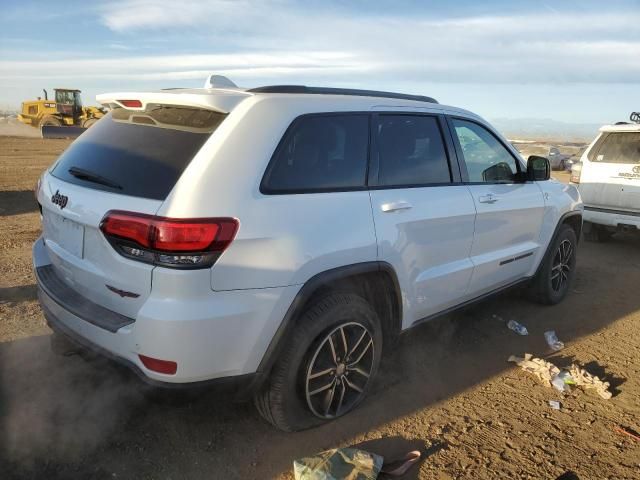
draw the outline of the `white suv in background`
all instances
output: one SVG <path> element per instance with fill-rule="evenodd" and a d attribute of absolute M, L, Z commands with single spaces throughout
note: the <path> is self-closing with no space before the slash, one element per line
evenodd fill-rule
<path fill-rule="evenodd" d="M 57 340 L 66 337 L 128 365 L 144 379 L 159 385 L 238 381 L 240 395 L 253 394 L 262 416 L 284 431 L 306 428 L 346 414 L 364 398 L 375 376 L 383 352 L 397 335 L 424 321 L 508 287 L 526 282 L 537 299 L 549 305 L 564 299 L 574 278 L 577 242 L 582 228 L 582 205 L 577 189 L 549 179 L 549 160 L 532 156 L 526 166 L 516 150 L 482 118 L 465 110 L 441 105 L 431 98 L 381 92 L 295 86 L 273 86 L 245 90 L 231 87 L 99 95 L 98 100 L 112 109 L 109 114 L 78 138 L 42 176 L 37 195 L 43 218 L 43 235 L 34 244 L 33 255 L 41 305 Z"/>
<path fill-rule="evenodd" d="M 605 241 L 618 231 L 628 231 L 637 232 L 640 227 L 640 113 L 632 113 L 631 118 L 632 123 L 620 123 L 602 127 L 599 134 L 582 156 L 581 163 L 572 169 L 571 182 L 577 183 L 584 203 L 584 235 L 587 240 L 596 241 Z"/>

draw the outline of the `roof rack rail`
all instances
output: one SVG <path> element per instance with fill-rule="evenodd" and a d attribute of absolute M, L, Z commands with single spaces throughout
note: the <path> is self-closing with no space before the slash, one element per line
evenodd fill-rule
<path fill-rule="evenodd" d="M 630 116 L 630 119 L 632 122 L 640 124 L 640 112 L 632 112 Z"/>
<path fill-rule="evenodd" d="M 404 94 L 391 92 L 368 90 L 340 88 L 320 87 L 310 87 L 302 85 L 274 85 L 259 87 L 247 90 L 248 92 L 257 93 L 282 93 L 305 94 L 343 95 L 356 96 L 363 96 L 385 98 L 408 100 L 431 103 L 439 103 L 433 98 L 428 96 Z"/>

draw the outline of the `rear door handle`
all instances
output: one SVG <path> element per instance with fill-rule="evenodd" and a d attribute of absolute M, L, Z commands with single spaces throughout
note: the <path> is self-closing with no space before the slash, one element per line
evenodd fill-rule
<path fill-rule="evenodd" d="M 399 201 L 397 202 L 393 202 L 385 203 L 381 205 L 381 210 L 384 212 L 391 212 L 400 210 L 404 210 L 412 208 L 412 206 L 409 202 L 403 201 Z"/>
<path fill-rule="evenodd" d="M 485 203 L 492 204 L 498 201 L 498 197 L 495 195 L 490 193 L 488 194 L 479 196 L 478 200 L 479 200 L 480 203 Z"/>

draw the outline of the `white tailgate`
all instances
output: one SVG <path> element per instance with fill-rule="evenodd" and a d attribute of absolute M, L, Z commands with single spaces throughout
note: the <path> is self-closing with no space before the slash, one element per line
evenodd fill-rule
<path fill-rule="evenodd" d="M 43 210 L 43 236 L 49 257 L 59 277 L 72 288 L 91 301 L 120 314 L 134 318 L 151 291 L 151 274 L 153 266 L 124 258 L 113 249 L 99 229 L 99 224 L 108 210 L 124 210 L 154 215 L 162 201 L 120 195 L 64 182 L 46 173 L 44 177 L 38 198 Z M 67 197 L 66 204 L 63 200 L 53 203 L 52 198 L 56 194 Z M 134 295 L 122 294 L 128 291 Z"/>
<path fill-rule="evenodd" d="M 604 208 L 640 212 L 640 165 L 636 164 L 608 163 L 600 162 L 590 162 L 584 164 L 582 169 L 579 189 L 585 205 Z"/>

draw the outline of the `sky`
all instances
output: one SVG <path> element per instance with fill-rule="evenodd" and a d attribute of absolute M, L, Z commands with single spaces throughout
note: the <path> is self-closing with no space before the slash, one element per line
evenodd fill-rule
<path fill-rule="evenodd" d="M 640 107 L 640 0 L 594 2 L 587 0 L 540 1 L 466 0 L 449 1 L 309 0 L 300 3 L 292 0 L 160 0 L 68 1 L 0 0 L 0 108 L 18 108 L 21 101 L 42 95 L 42 88 L 71 87 L 83 89 L 84 104 L 95 104 L 96 93 L 201 86 L 209 73 L 224 74 L 243 88 L 274 84 L 299 84 L 386 90 L 433 96 L 442 103 L 467 108 L 487 118 L 548 119 L 565 122 L 601 124 L 628 118 L 629 112 Z"/>

